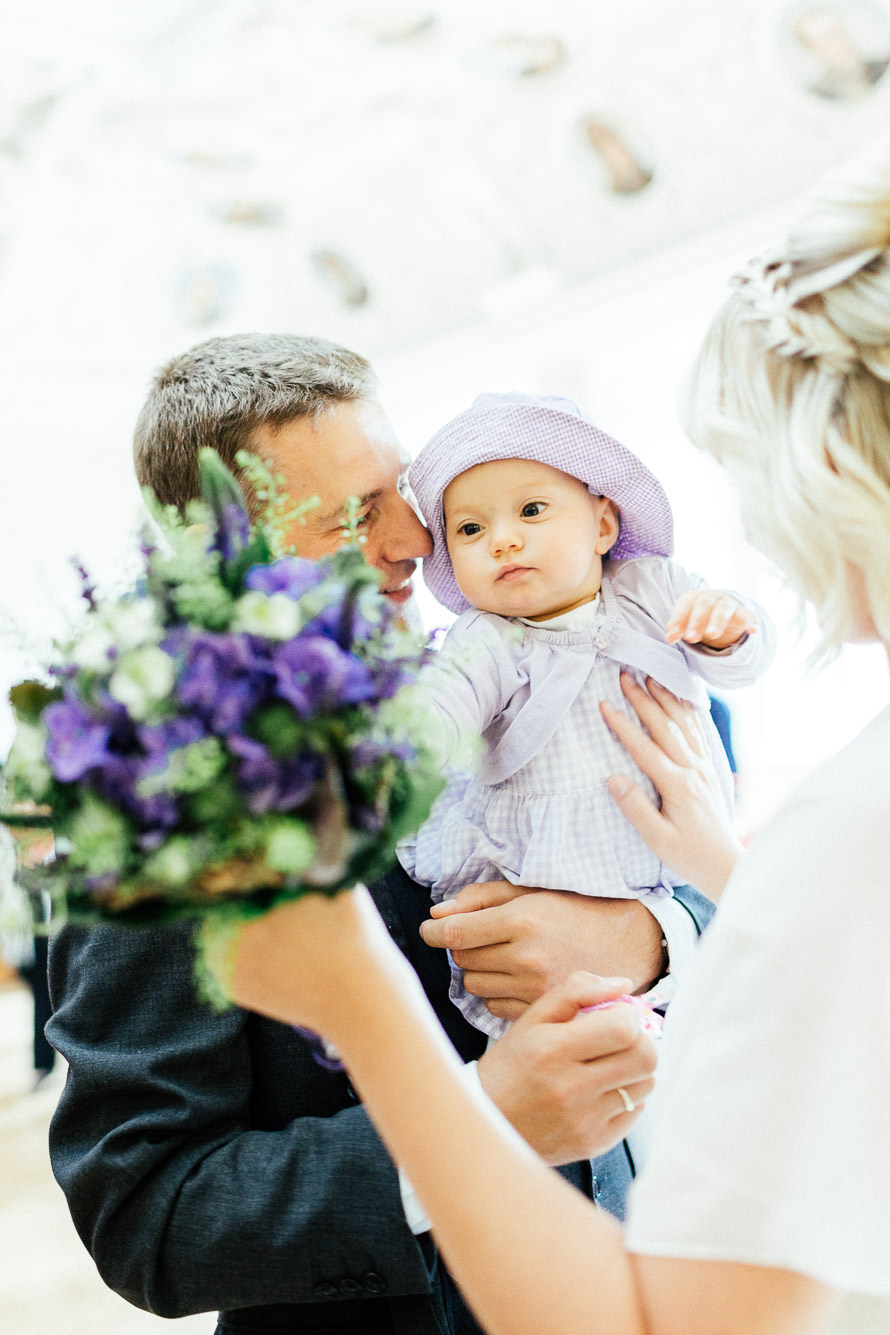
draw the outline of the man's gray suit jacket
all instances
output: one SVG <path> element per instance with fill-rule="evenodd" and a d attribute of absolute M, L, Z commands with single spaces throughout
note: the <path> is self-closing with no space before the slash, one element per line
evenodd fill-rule
<path fill-rule="evenodd" d="M 69 1076 L 49 1133 L 52 1164 L 81 1237 L 106 1283 L 134 1305 L 168 1318 L 220 1309 L 219 1335 L 403 1332 L 409 1335 L 477 1335 L 477 1328 L 427 1235 L 413 1236 L 403 1215 L 397 1172 L 344 1074 L 323 1070 L 299 1035 L 288 1027 L 236 1008 L 218 1015 L 195 999 L 191 928 L 142 931 L 106 928 L 89 931 L 69 927 L 51 944 L 50 981 L 55 1010 L 48 1036 L 69 1063 Z M 428 908 L 427 894 L 396 867 L 371 888 L 389 930 L 418 973 L 440 1020 L 465 1061 L 482 1054 L 486 1038 L 468 1025 L 447 998 L 449 971 L 445 953 L 427 948 L 418 933 Z M 601 1159 L 560 1170 L 580 1189 L 620 1216 L 632 1173 L 629 1152 L 622 1144 Z M 712 909 L 694 890 L 678 895 L 702 928 Z"/>

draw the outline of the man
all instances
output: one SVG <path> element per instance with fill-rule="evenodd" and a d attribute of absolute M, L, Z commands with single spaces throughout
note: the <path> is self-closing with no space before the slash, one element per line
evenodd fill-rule
<path fill-rule="evenodd" d="M 190 928 L 145 932 L 65 930 L 51 950 L 52 1041 L 69 1062 L 69 1079 L 50 1132 L 51 1159 L 77 1227 L 106 1282 L 134 1304 L 168 1317 L 220 1308 L 218 1335 L 329 1331 L 467 1335 L 478 1330 L 442 1266 L 408 1183 L 402 1183 L 343 1073 L 322 1071 L 296 1032 L 238 1008 L 218 1016 L 194 1000 Z M 613 1042 L 606 1017 L 597 1049 L 578 1051 L 577 1029 L 550 1015 L 519 1023 L 490 1052 L 449 1001 L 445 943 L 456 948 L 470 987 L 501 1015 L 520 1017 L 531 1001 L 575 966 L 626 976 L 641 990 L 664 972 L 663 928 L 641 905 L 496 885 L 468 889 L 458 917 L 424 924 L 427 895 L 396 867 L 371 888 L 387 926 L 416 969 L 446 1031 L 465 1061 L 479 1056 L 478 1078 L 514 1125 L 550 1163 L 561 1166 L 574 1183 L 619 1212 L 632 1164 L 621 1145 L 591 1167 L 584 1157 L 633 1123 L 617 1087 L 648 1089 L 650 1072 L 636 1042 Z M 314 496 L 318 502 L 291 534 L 302 555 L 316 558 L 341 544 L 348 500 L 356 496 L 365 557 L 382 573 L 384 595 L 407 611 L 416 561 L 430 552 L 430 537 L 400 490 L 404 461 L 375 394 L 374 375 L 365 360 L 322 340 L 258 335 L 210 340 L 169 363 L 158 375 L 136 426 L 136 474 L 165 502 L 181 506 L 198 492 L 197 449 L 211 444 L 232 467 L 239 447 L 266 459 L 295 501 Z M 691 911 L 673 903 L 668 933 L 685 921 L 688 941 L 696 933 Z"/>

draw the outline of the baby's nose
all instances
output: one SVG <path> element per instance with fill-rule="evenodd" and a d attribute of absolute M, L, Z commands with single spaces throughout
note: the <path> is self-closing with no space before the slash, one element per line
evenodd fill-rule
<path fill-rule="evenodd" d="M 501 525 L 492 531 L 492 550 L 496 555 L 509 550 L 518 550 L 522 545 L 522 538 L 521 533 L 517 528 L 507 525 Z"/>

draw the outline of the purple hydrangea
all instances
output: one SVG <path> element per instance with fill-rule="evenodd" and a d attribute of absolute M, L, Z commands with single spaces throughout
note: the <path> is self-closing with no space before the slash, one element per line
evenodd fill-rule
<path fill-rule="evenodd" d="M 154 725 L 142 724 L 137 729 L 138 740 L 146 754 L 153 762 L 153 768 L 159 770 L 166 767 L 170 752 L 181 749 L 202 740 L 206 733 L 199 720 L 193 717 L 181 716 Z"/>
<path fill-rule="evenodd" d="M 244 582 L 247 589 L 268 594 L 283 593 L 297 601 L 307 592 L 324 580 L 324 569 L 317 563 L 304 558 L 292 557 L 284 557 L 269 565 L 259 565 L 251 567 L 247 572 Z"/>
<path fill-rule="evenodd" d="M 323 775 L 323 761 L 319 755 L 311 752 L 288 757 L 282 760 L 274 758 L 266 747 L 254 739 L 239 734 L 228 738 L 229 749 L 239 760 L 239 779 L 245 788 L 247 807 L 253 815 L 260 815 L 271 810 L 284 811 L 295 809 L 308 800 L 315 785 Z"/>
<path fill-rule="evenodd" d="M 413 761 L 417 754 L 416 749 L 409 741 L 396 742 L 390 738 L 384 743 L 363 736 L 351 749 L 351 762 L 356 772 L 368 769 L 387 757 L 394 757 L 407 764 Z"/>
<path fill-rule="evenodd" d="M 332 640 L 320 635 L 308 635 L 304 633 L 294 639 L 277 646 L 272 656 L 278 694 L 292 705 L 301 717 L 374 698 L 375 690 L 372 675 L 367 665 L 353 655 L 345 652 Z"/>
<path fill-rule="evenodd" d="M 250 636 L 240 633 L 217 633 L 188 627 L 175 630 L 166 639 L 162 647 L 182 662 L 173 692 L 180 704 L 194 711 L 210 732 L 225 734 L 239 729 L 246 717 L 268 694 L 271 677 L 263 656 Z"/>
<path fill-rule="evenodd" d="M 90 770 L 100 765 L 107 759 L 111 728 L 101 717 L 97 716 L 70 690 L 64 700 L 55 702 L 46 709 L 43 716 L 48 733 L 45 755 L 56 778 L 63 782 L 72 782 L 81 778 Z"/>
<path fill-rule="evenodd" d="M 394 658 L 387 660 L 381 660 L 374 665 L 372 672 L 374 684 L 375 696 L 380 700 L 391 698 L 404 685 L 416 679 L 416 669 L 408 665 L 404 660 Z"/>
<path fill-rule="evenodd" d="M 340 645 L 365 641 L 372 635 L 377 628 L 359 609 L 355 604 L 349 605 L 344 591 L 343 597 L 329 602 L 319 614 L 305 625 L 304 634 L 327 637 Z"/>
<path fill-rule="evenodd" d="M 158 768 L 156 761 L 147 761 L 142 755 L 109 753 L 101 767 L 94 771 L 92 778 L 93 785 L 99 795 L 131 817 L 139 829 L 144 831 L 173 829 L 179 822 L 180 816 L 178 805 L 173 795 L 162 791 L 145 797 L 136 792 L 139 781 Z"/>

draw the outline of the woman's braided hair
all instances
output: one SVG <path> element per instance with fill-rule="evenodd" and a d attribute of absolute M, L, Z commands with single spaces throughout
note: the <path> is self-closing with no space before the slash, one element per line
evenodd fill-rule
<path fill-rule="evenodd" d="M 705 340 L 687 393 L 686 422 L 692 439 L 726 466 L 738 484 L 746 528 L 753 541 L 770 555 L 817 609 L 826 647 L 839 645 L 851 633 L 849 566 L 862 570 L 873 620 L 884 642 L 890 642 L 890 140 L 885 140 L 821 186 L 783 244 L 747 265 L 734 279 L 733 290 Z"/>

